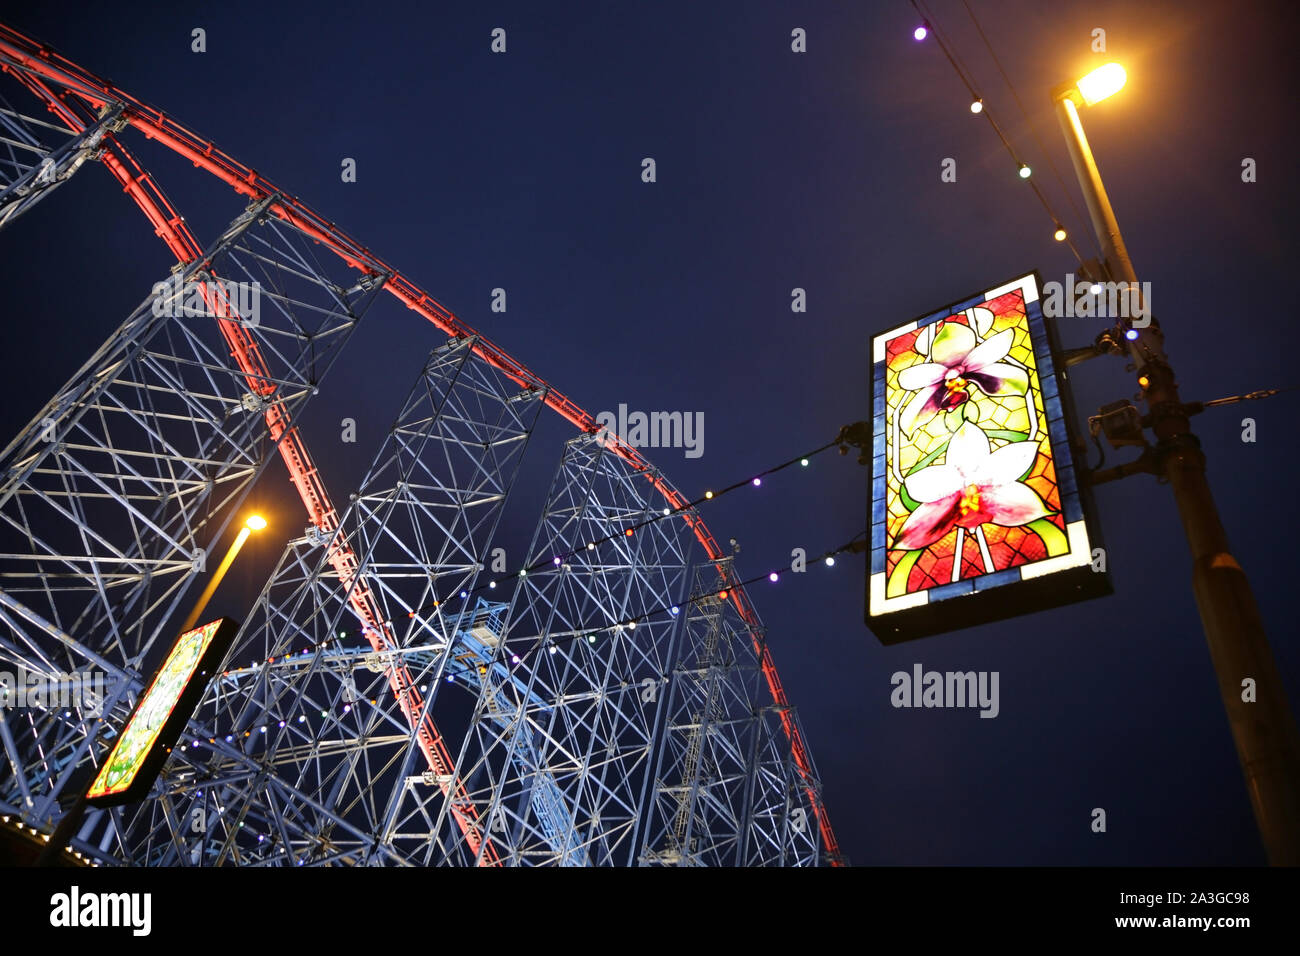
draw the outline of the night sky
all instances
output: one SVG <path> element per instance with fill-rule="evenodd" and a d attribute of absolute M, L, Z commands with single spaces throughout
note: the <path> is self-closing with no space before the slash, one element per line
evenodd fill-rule
<path fill-rule="evenodd" d="M 1032 269 L 1058 282 L 1076 265 L 1043 209 L 934 42 L 911 39 L 918 18 L 908 3 L 287 3 L 11 6 L 2 19 L 170 114 L 329 218 L 592 413 L 628 408 L 704 413 L 704 455 L 647 450 L 689 499 L 829 442 L 841 425 L 869 417 L 869 336 Z M 1096 500 L 1116 591 L 1107 598 L 884 649 L 863 624 L 863 556 L 749 588 L 791 702 L 799 709 L 840 846 L 855 864 L 1259 865 L 1265 861 L 1191 593 L 1187 551 L 1170 490 L 1143 475 L 1097 488 Z M 1041 150 L 960 1 L 933 0 L 932 12 L 1082 253 L 1097 254 L 1048 92 L 1111 59 L 1127 66 L 1128 87 L 1082 115 L 1138 273 L 1150 288 L 1186 402 L 1300 384 L 1290 347 L 1297 205 L 1290 4 L 1061 2 L 998 0 L 973 5 L 1048 152 Z M 174 261 L 106 171 L 93 164 L 0 235 L 0 271 L 7 289 L 0 405 L 5 444 L 144 298 Z M 1300 650 L 1294 640 L 1295 527 L 1300 516 L 1292 394 L 1208 411 L 1194 420 L 1235 555 L 1249 574 L 1292 702 L 1300 698 Z M 446 337 L 386 296 L 368 315 L 301 425 L 336 504 L 356 485 L 428 352 Z M 868 469 L 831 452 L 703 509 L 715 539 L 737 538 L 742 578 L 839 546 L 865 529 Z M 278 462 L 249 496 L 274 522 L 234 568 L 212 609 L 242 617 L 288 536 L 306 521 Z M 133 132 L 124 137 L 206 245 L 245 204 L 213 178 Z M 924 668 L 1000 672 L 1000 715 L 890 707 L 891 673 Z M 499 535 L 517 568 L 570 426 L 546 412 Z M 1073 374 L 1079 416 L 1138 391 L 1121 358 L 1097 358 Z M 1059 319 L 1066 346 L 1090 343 L 1102 321 Z M 358 445 L 340 443 L 341 418 L 358 420 Z M 493 27 L 507 30 L 506 54 L 490 53 Z M 207 30 L 207 53 L 190 52 L 192 28 Z M 341 182 L 342 158 L 357 159 L 357 183 Z M 494 287 L 507 289 L 508 312 L 489 310 Z M 792 288 L 806 289 L 807 313 L 791 313 Z M 957 159 L 957 182 L 940 182 L 940 162 Z M 1107 810 L 1107 833 L 1090 830 L 1092 808 Z M 657 183 L 641 182 L 642 158 L 656 159 Z M 1258 182 L 1242 183 L 1243 158 L 1256 159 Z M 791 52 L 793 28 L 806 30 L 807 53 Z M 1106 53 L 1091 51 L 1092 29 L 1106 30 Z M 1257 441 L 1241 441 L 1245 416 L 1256 420 Z"/>

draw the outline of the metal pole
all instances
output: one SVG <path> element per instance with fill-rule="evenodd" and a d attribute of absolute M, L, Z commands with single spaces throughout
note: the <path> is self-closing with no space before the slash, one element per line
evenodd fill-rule
<path fill-rule="evenodd" d="M 179 633 L 183 634 L 192 629 L 227 572 L 232 563 L 251 533 L 251 528 L 245 527 L 241 530 L 194 607 L 182 625 Z"/>
<path fill-rule="evenodd" d="M 88 805 L 86 794 L 82 793 L 67 814 L 65 814 L 36 860 L 35 867 L 53 867 L 61 864 L 63 852 L 81 824 Z"/>
<path fill-rule="evenodd" d="M 1158 474 L 1166 476 L 1172 488 L 1193 559 L 1192 578 L 1193 590 L 1264 847 L 1272 865 L 1300 866 L 1300 740 L 1246 574 L 1232 555 L 1205 473 L 1205 459 L 1178 394 L 1175 376 L 1163 350 L 1163 336 L 1156 323 L 1150 323 L 1128 344 L 1139 374 L 1148 377 L 1145 393 L 1151 427 L 1158 441 L 1154 449 Z M 1080 120 L 1075 100 L 1077 93 L 1071 85 L 1052 92 L 1074 167 L 1112 278 L 1136 286 L 1137 279 Z"/>

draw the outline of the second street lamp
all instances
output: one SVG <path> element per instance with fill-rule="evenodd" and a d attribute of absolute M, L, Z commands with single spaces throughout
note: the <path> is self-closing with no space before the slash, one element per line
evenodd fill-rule
<path fill-rule="evenodd" d="M 1125 337 L 1147 405 L 1147 422 L 1158 441 L 1152 451 L 1152 470 L 1171 484 L 1191 553 L 1193 590 L 1263 843 L 1273 865 L 1300 865 L 1300 740 L 1247 577 L 1232 554 L 1205 473 L 1205 459 L 1178 393 L 1175 376 L 1164 351 L 1162 334 L 1146 303 L 1147 324 L 1127 327 Z M 1056 87 L 1052 96 L 1110 279 L 1124 282 L 1130 291 L 1129 302 L 1139 293 L 1138 281 L 1082 126 L 1078 106 L 1097 104 L 1123 87 L 1127 74 L 1118 64 L 1107 64 L 1077 82 Z"/>

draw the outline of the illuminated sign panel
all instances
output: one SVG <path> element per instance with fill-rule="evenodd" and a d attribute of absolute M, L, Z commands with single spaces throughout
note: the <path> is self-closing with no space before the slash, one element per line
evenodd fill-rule
<path fill-rule="evenodd" d="M 1087 496 L 1079 490 L 1070 448 L 1068 395 L 1060 389 L 1049 329 L 1041 313 L 1037 276 L 1032 273 L 872 338 L 873 435 L 867 625 L 887 644 L 1040 610 L 1111 592 L 1106 572 L 1094 572 L 1092 548 L 1100 546 Z"/>
<path fill-rule="evenodd" d="M 204 673 L 211 673 L 224 655 L 238 627 L 228 619 L 220 619 L 188 631 L 180 636 L 148 686 L 104 762 L 87 795 L 87 801 L 94 805 L 107 806 L 134 801 L 146 795 L 172 746 L 183 730 L 208 683 Z"/>

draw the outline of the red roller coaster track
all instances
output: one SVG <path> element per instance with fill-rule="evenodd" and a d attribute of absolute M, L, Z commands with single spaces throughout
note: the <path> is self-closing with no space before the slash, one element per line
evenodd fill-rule
<path fill-rule="evenodd" d="M 543 390 L 546 404 L 586 434 L 601 428 L 594 418 L 496 345 L 479 334 L 404 276 L 303 204 L 154 107 L 149 106 L 24 34 L 0 23 L 0 65 L 39 98 L 73 131 L 82 132 L 88 120 L 65 100 L 66 90 L 94 113 L 114 104 L 122 104 L 121 120 L 178 153 L 255 202 L 274 197 L 267 211 L 324 245 L 365 276 L 387 277 L 384 288 L 451 337 L 475 337 L 474 353 L 523 387 Z M 483 845 L 477 814 L 452 774 L 453 763 L 418 691 L 402 667 L 389 671 L 390 686 L 416 736 L 429 767 L 439 780 L 461 830 L 483 865 L 500 863 L 490 841 Z M 180 264 L 189 264 L 201 256 L 203 250 L 161 190 L 112 132 L 105 136 L 102 161 L 144 213 Z M 818 823 L 831 865 L 841 865 L 841 858 L 800 731 L 789 715 L 789 705 L 755 613 L 742 588 L 732 588 L 729 597 L 748 627 Z M 339 525 L 338 517 L 303 441 L 281 404 L 269 403 L 266 421 L 313 526 L 332 537 Z M 345 541 L 330 547 L 329 558 L 375 651 L 385 650 L 389 632 L 363 580 L 358 580 L 356 555 Z M 221 330 L 252 391 L 268 395 L 270 373 L 256 345 L 240 324 L 220 318 Z M 612 438 L 612 450 L 646 476 L 672 509 L 683 508 L 688 502 L 632 447 Z M 681 513 L 712 560 L 724 555 L 701 519 L 690 510 Z"/>

